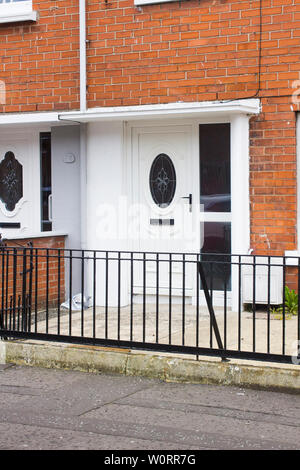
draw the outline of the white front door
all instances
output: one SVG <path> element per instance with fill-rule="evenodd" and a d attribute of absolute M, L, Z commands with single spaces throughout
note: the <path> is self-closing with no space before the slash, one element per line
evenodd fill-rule
<path fill-rule="evenodd" d="M 176 291 L 180 292 L 182 288 L 182 276 L 183 264 L 177 261 L 183 258 L 175 254 L 193 252 L 200 246 L 199 233 L 200 228 L 194 219 L 196 213 L 193 209 L 194 199 L 194 179 L 196 170 L 193 166 L 192 151 L 192 126 L 172 125 L 174 126 L 162 126 L 133 128 L 132 139 L 133 147 L 133 169 L 134 173 L 133 184 L 133 202 L 138 206 L 138 234 L 135 249 L 142 252 L 148 252 L 146 268 L 147 280 L 147 292 L 153 288 L 153 294 L 157 279 L 157 267 L 156 256 L 150 252 L 159 253 L 159 294 L 168 293 L 169 285 L 169 253 L 173 253 L 171 260 L 175 261 L 172 265 L 172 293 L 176 296 Z M 142 286 L 142 268 L 140 264 L 135 286 Z M 186 295 L 191 287 L 188 272 L 186 272 Z"/>
<path fill-rule="evenodd" d="M 133 127 L 132 136 L 133 162 L 133 201 L 138 207 L 138 239 L 134 246 L 137 251 L 148 252 L 147 259 L 151 259 L 149 252 L 160 253 L 159 260 L 166 260 L 159 263 L 159 274 L 157 270 L 157 257 L 153 254 L 153 261 L 148 262 L 146 268 L 147 287 L 153 287 L 153 293 L 157 293 L 158 283 L 160 294 L 169 294 L 170 278 L 170 266 L 167 262 L 171 253 L 174 261 L 172 265 L 172 295 L 182 295 L 184 269 L 185 296 L 195 296 L 195 263 L 188 263 L 196 260 L 189 253 L 198 253 L 203 261 L 208 285 L 215 291 L 215 298 L 223 298 L 224 289 L 230 290 L 230 265 L 222 264 L 231 260 L 225 255 L 231 252 L 231 203 L 230 176 L 231 172 L 230 157 L 230 127 L 228 123 L 182 125 Z M 135 280 L 135 286 L 143 286 L 142 264 L 137 269 L 140 273 Z M 185 252 L 187 263 L 179 262 Z"/>

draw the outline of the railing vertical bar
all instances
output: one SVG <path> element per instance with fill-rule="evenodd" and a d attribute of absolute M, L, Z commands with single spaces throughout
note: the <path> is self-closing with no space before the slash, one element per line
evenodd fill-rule
<path fill-rule="evenodd" d="M 16 248 L 14 248 L 13 253 L 13 329 L 15 329 L 16 325 L 16 293 L 17 273 L 17 252 Z"/>
<path fill-rule="evenodd" d="M 145 342 L 146 334 L 146 253 L 143 253 L 143 342 Z"/>
<path fill-rule="evenodd" d="M 82 250 L 81 253 L 81 336 L 84 337 L 84 285 L 85 281 L 84 274 L 84 260 L 85 262 L 84 255 L 84 250 Z"/>
<path fill-rule="evenodd" d="M 9 315 L 9 329 L 11 332 L 12 328 L 12 316 L 13 300 L 13 296 L 10 296 L 10 300 Z M 5 327 L 7 330 L 7 320 L 6 323 Z"/>
<path fill-rule="evenodd" d="M 49 329 L 49 250 L 47 247 L 46 252 L 46 333 L 48 333 Z"/>
<path fill-rule="evenodd" d="M 59 336 L 60 332 L 60 293 L 61 287 L 60 289 L 61 279 L 61 254 L 60 250 L 58 250 L 57 259 L 57 267 L 58 271 L 57 280 L 57 333 Z"/>
<path fill-rule="evenodd" d="M 227 285 L 226 272 L 225 270 L 224 283 L 224 338 L 223 342 L 224 348 L 225 350 L 227 346 Z"/>
<path fill-rule="evenodd" d="M 199 290 L 200 288 L 198 267 L 199 259 L 199 255 L 197 255 L 197 262 L 195 266 L 196 268 L 196 346 L 198 349 L 199 345 Z M 196 360 L 200 359 L 199 358 L 199 355 L 196 355 Z"/>
<path fill-rule="evenodd" d="M 182 257 L 182 264 L 183 262 L 182 271 L 182 344 L 184 347 L 185 343 L 185 289 L 186 281 L 185 277 L 186 273 L 186 265 L 185 254 L 183 254 Z"/>
<path fill-rule="evenodd" d="M 298 306 L 297 325 L 297 335 L 298 347 L 297 349 L 299 353 L 300 345 L 300 257 L 298 257 L 298 296 Z"/>
<path fill-rule="evenodd" d="M 158 343 L 159 339 L 159 255 L 157 252 L 156 257 L 156 343 Z"/>
<path fill-rule="evenodd" d="M 69 334 L 71 337 L 72 333 L 72 281 L 72 271 L 73 251 L 71 250 L 69 250 Z"/>
<path fill-rule="evenodd" d="M 283 308 L 282 327 L 282 353 L 284 356 L 285 352 L 285 336 L 286 318 L 286 308 L 285 304 L 286 300 L 285 295 L 286 275 L 286 260 L 284 256 L 283 259 Z"/>
<path fill-rule="evenodd" d="M 29 330 L 29 320 L 30 304 L 30 297 L 29 293 L 27 294 L 26 295 L 26 332 L 30 331 Z"/>
<path fill-rule="evenodd" d="M 238 259 L 238 351 L 241 351 L 241 330 L 242 326 L 241 321 L 241 317 L 242 299 L 242 281 L 241 283 L 242 278 L 241 273 L 242 269 L 241 256 L 239 256 Z"/>
<path fill-rule="evenodd" d="M 17 316 L 18 316 L 17 325 L 17 330 L 20 331 L 20 327 L 21 317 L 20 319 L 21 313 L 21 296 L 19 293 L 18 299 Z"/>
<path fill-rule="evenodd" d="M 169 330 L 169 344 L 173 343 L 172 342 L 172 254 L 169 254 L 169 326 L 168 324 Z"/>
<path fill-rule="evenodd" d="M 252 303 L 253 323 L 253 329 L 252 334 L 253 332 L 253 339 L 252 337 L 253 343 L 253 352 L 255 352 L 256 348 L 256 258 L 257 257 L 253 256 L 253 294 Z"/>
<path fill-rule="evenodd" d="M 268 279 L 267 290 L 268 294 L 267 295 L 267 303 L 268 301 L 267 310 L 267 353 L 270 353 L 270 299 L 271 279 L 271 266 L 270 264 L 271 258 L 272 257 L 268 256 L 268 271 L 267 275 Z"/>
<path fill-rule="evenodd" d="M 27 286 L 26 279 L 27 273 L 26 275 L 27 265 L 27 251 L 25 247 L 23 250 L 23 262 L 22 283 L 22 331 L 25 332 L 27 331 L 27 326 L 26 317 L 27 313 L 26 304 L 26 288 Z"/>
<path fill-rule="evenodd" d="M 105 275 L 105 339 L 109 338 L 108 337 L 108 277 L 109 271 L 108 272 L 109 265 L 108 267 L 109 261 L 109 254 L 110 253 L 106 252 Z"/>
<path fill-rule="evenodd" d="M 118 340 L 120 340 L 120 336 L 121 320 L 120 300 L 121 286 L 121 254 L 122 253 L 118 252 L 118 308 L 117 306 L 118 311 L 118 315 L 117 334 Z"/>
<path fill-rule="evenodd" d="M 4 296 L 5 277 L 5 256 L 6 250 L 4 246 L 1 246 L 2 264 L 2 280 L 1 299 L 1 327 L 4 327 L 4 300 L 5 294 Z"/>
<path fill-rule="evenodd" d="M 38 321 L 38 274 L 39 276 L 38 264 L 39 260 L 38 255 L 38 251 L 39 250 L 35 249 L 35 333 L 37 333 L 38 327 L 37 329 Z"/>
<path fill-rule="evenodd" d="M 210 267 L 210 292 L 211 302 L 213 306 L 213 265 L 211 261 L 209 265 Z M 210 315 L 210 348 L 214 347 L 213 346 L 213 330 L 212 319 Z"/>
<path fill-rule="evenodd" d="M 9 276 L 9 266 L 10 262 L 9 261 L 10 252 L 9 248 L 6 252 L 6 263 L 5 270 L 6 274 L 5 279 L 5 291 L 4 295 L 5 299 L 5 311 L 3 315 L 3 325 L 6 330 L 8 327 L 8 317 L 9 303 L 8 292 L 8 288 L 9 280 L 8 282 Z"/>
<path fill-rule="evenodd" d="M 134 281 L 133 272 L 133 252 L 131 253 L 130 266 L 130 341 L 134 340 L 133 339 L 133 285 Z"/>
<path fill-rule="evenodd" d="M 6 263 L 6 276 L 5 295 L 5 319 L 4 321 L 7 329 L 8 306 L 8 294 L 9 276 L 9 262 L 10 250 L 7 250 Z"/>
<path fill-rule="evenodd" d="M 97 276 L 96 269 L 96 259 L 97 254 L 95 250 L 93 253 L 93 338 L 97 337 L 96 336 L 96 274 Z"/>
<path fill-rule="evenodd" d="M 29 284 L 28 303 L 28 331 L 31 332 L 31 322 L 32 302 L 32 294 L 33 274 L 33 248 L 31 244 L 30 248 L 29 263 L 30 267 L 29 274 Z"/>

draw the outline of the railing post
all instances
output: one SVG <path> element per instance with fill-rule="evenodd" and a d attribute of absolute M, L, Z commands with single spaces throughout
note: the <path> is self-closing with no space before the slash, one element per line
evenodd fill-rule
<path fill-rule="evenodd" d="M 5 250 L 4 245 L 2 242 L 0 246 L 0 250 L 2 261 L 1 260 L 2 272 L 1 291 L 1 301 L 0 320 L 0 328 L 3 329 L 4 329 L 4 294 L 5 276 L 5 272 L 4 268 L 5 264 Z M 3 339 L 5 339 L 2 335 L 0 338 Z"/>
<path fill-rule="evenodd" d="M 27 304 L 26 291 L 26 267 L 27 263 L 26 252 L 26 248 L 24 248 L 23 251 L 23 266 L 22 277 L 23 275 L 22 282 L 22 325 L 21 330 L 24 332 L 28 331 L 27 330 L 27 321 L 26 317 L 27 313 L 26 304 Z"/>
<path fill-rule="evenodd" d="M 31 322 L 32 302 L 32 293 L 33 273 L 33 246 L 31 241 L 29 245 L 30 249 L 29 266 L 29 283 L 28 302 L 28 313 L 27 322 L 28 322 L 27 326 L 29 333 L 31 330 Z"/>
<path fill-rule="evenodd" d="M 300 342 L 300 256 L 298 259 L 298 273 L 297 271 L 298 277 L 298 306 L 297 325 L 297 343 L 298 347 L 297 348 L 298 354 L 299 356 Z"/>

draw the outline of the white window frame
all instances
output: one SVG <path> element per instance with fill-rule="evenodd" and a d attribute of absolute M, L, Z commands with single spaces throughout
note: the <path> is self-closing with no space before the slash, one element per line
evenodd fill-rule
<path fill-rule="evenodd" d="M 37 12 L 32 10 L 32 0 L 15 1 L 11 0 L 10 2 L 0 4 L 0 23 L 4 23 L 24 21 L 37 21 Z"/>

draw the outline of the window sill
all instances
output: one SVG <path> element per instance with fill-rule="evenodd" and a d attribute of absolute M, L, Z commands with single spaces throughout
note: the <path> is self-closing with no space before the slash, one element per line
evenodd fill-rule
<path fill-rule="evenodd" d="M 30 232 L 21 234 L 17 234 L 13 235 L 10 234 L 6 236 L 3 236 L 4 241 L 9 245 L 9 240 L 18 240 L 42 238 L 53 237 L 58 237 L 62 236 L 67 237 L 68 235 L 66 232 L 50 231 L 46 232 L 34 232 L 36 233 Z"/>
<path fill-rule="evenodd" d="M 292 251 L 285 251 L 286 261 L 286 265 L 289 266 L 298 266 L 299 264 L 300 251 L 298 250 L 294 250 Z"/>
<path fill-rule="evenodd" d="M 36 11 L 32 11 L 30 12 L 7 15 L 0 15 L 0 24 L 3 23 L 11 23 L 20 22 L 33 21 L 33 22 L 37 21 L 37 13 Z"/>
<path fill-rule="evenodd" d="M 177 0 L 134 0 L 134 5 L 137 6 L 141 6 L 154 4 L 161 3 L 159 4 L 173 2 Z"/>

